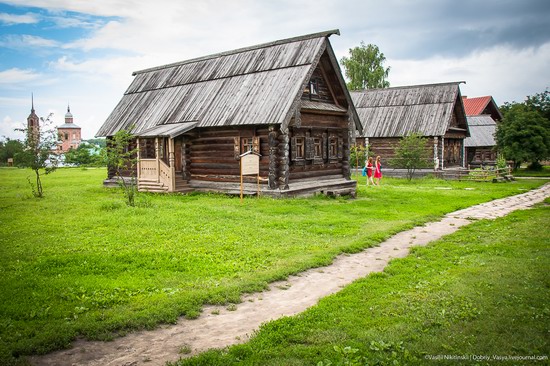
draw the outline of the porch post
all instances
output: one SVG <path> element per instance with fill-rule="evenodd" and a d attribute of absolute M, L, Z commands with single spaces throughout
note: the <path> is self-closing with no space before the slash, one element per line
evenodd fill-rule
<path fill-rule="evenodd" d="M 462 167 L 466 167 L 466 155 L 465 148 L 464 139 L 461 140 L 461 144 L 462 162 Z"/>
<path fill-rule="evenodd" d="M 170 177 L 170 184 L 169 191 L 171 192 L 175 191 L 175 155 L 174 140 L 173 138 L 169 138 L 168 142 L 169 144 L 168 149 L 169 147 L 169 155 Z"/>
<path fill-rule="evenodd" d="M 156 165 L 156 180 L 158 184 L 160 181 L 160 156 L 159 145 L 159 141 L 158 137 L 155 137 L 155 147 Z"/>
<path fill-rule="evenodd" d="M 139 182 L 140 177 L 141 173 L 141 167 L 140 158 L 141 160 L 140 151 L 140 141 L 139 137 L 136 138 L 137 152 L 137 181 Z"/>
<path fill-rule="evenodd" d="M 438 141 L 439 137 L 438 136 L 434 136 L 433 149 L 433 160 L 434 170 L 438 170 L 439 168 L 438 148 Z"/>
<path fill-rule="evenodd" d="M 445 154 L 444 156 L 445 151 L 444 140 L 444 136 L 441 136 L 441 159 L 440 166 L 442 171 L 444 168 Z"/>

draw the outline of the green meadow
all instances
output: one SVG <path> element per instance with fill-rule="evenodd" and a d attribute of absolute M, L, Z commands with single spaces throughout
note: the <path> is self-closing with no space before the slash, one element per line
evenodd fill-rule
<path fill-rule="evenodd" d="M 296 316 L 283 318 L 264 324 L 249 342 L 222 350 L 211 350 L 193 358 L 179 360 L 177 366 L 276 365 L 482 365 L 547 365 L 550 352 L 548 332 L 550 320 L 550 234 L 550 207 L 546 206 L 532 210 L 516 212 L 495 221 L 481 220 L 425 247 L 415 247 L 407 258 L 394 260 L 381 272 L 356 281 L 338 293 L 322 299 L 319 304 Z"/>
<path fill-rule="evenodd" d="M 524 192 L 541 185 L 544 181 L 526 180 L 503 184 L 443 181 L 432 179 L 412 180 L 384 179 L 381 187 L 364 187 L 364 177 L 359 177 L 358 199 L 316 197 L 294 199 L 246 198 L 242 204 L 238 197 L 210 194 L 172 195 L 139 194 L 136 207 L 126 207 L 121 191 L 102 187 L 106 169 L 61 169 L 43 178 L 44 199 L 33 198 L 27 179 L 32 171 L 4 167 L 0 171 L 0 364 L 8 364 L 27 354 L 39 354 L 66 347 L 76 338 L 107 340 L 137 329 L 150 329 L 161 323 L 174 323 L 179 316 L 196 318 L 204 304 L 238 304 L 242 293 L 264 290 L 268 283 L 307 269 L 328 264 L 338 253 L 353 253 L 376 244 L 395 233 L 439 218 L 446 213 L 482 202 Z M 300 364 L 311 364 L 331 355 L 326 351 Z"/>

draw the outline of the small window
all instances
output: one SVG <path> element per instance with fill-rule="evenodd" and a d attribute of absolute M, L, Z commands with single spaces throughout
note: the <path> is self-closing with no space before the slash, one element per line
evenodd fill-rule
<path fill-rule="evenodd" d="M 64 133 L 64 139 L 67 140 L 69 139 L 69 134 L 68 133 Z"/>
<path fill-rule="evenodd" d="M 241 153 L 244 153 L 255 150 L 254 149 L 254 140 L 251 136 L 250 138 L 241 138 Z"/>
<path fill-rule="evenodd" d="M 311 80 L 309 84 L 309 89 L 310 87 L 309 93 L 310 91 L 310 95 L 318 95 L 318 84 L 317 80 Z"/>
<path fill-rule="evenodd" d="M 322 158 L 322 149 L 321 138 L 314 138 L 313 142 L 314 144 L 314 158 Z"/>
<path fill-rule="evenodd" d="M 329 141 L 329 158 L 334 159 L 338 157 L 337 139 L 335 138 L 331 138 Z"/>
<path fill-rule="evenodd" d="M 305 155 L 305 141 L 303 137 L 296 137 L 296 159 L 304 159 Z"/>

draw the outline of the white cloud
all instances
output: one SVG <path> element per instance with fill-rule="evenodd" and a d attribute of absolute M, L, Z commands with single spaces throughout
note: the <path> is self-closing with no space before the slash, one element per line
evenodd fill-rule
<path fill-rule="evenodd" d="M 58 28 L 75 28 L 92 29 L 96 29 L 103 25 L 105 21 L 101 20 L 95 22 L 85 17 L 77 16 L 70 17 L 66 16 L 49 16 L 44 18 L 55 23 Z"/>
<path fill-rule="evenodd" d="M 435 57 L 424 60 L 388 60 L 387 64 L 392 66 L 389 77 L 392 86 L 435 83 L 453 81 L 467 81 L 461 87 L 462 94 L 470 97 L 492 95 L 499 105 L 513 100 L 522 101 L 525 96 L 541 92 L 550 86 L 550 71 L 548 67 L 550 63 L 550 43 L 546 43 L 541 47 L 533 47 L 519 51 L 510 47 L 500 46 L 477 52 L 462 58 L 449 58 Z"/>
<path fill-rule="evenodd" d="M 47 39 L 42 37 L 30 35 L 25 34 L 17 35 L 10 34 L 5 36 L 0 41 L 0 46 L 7 48 L 19 49 L 40 48 L 60 47 L 60 42 L 51 39 Z"/>
<path fill-rule="evenodd" d="M 5 13 L 0 13 L 0 23 L 2 23 L 9 26 L 11 25 L 24 24 L 31 24 L 38 23 L 39 19 L 38 18 L 35 14 L 29 13 L 22 15 L 11 14 Z"/>
<path fill-rule="evenodd" d="M 41 78 L 41 74 L 35 72 L 35 71 L 27 69 L 12 68 L 4 71 L 0 71 L 0 83 L 3 87 L 20 83 L 24 83 L 37 80 Z"/>
<path fill-rule="evenodd" d="M 33 91 L 41 98 L 39 105 L 41 112 L 50 109 L 61 112 L 54 115 L 56 123 L 61 123 L 68 100 L 77 123 L 83 128 L 83 135 L 91 137 L 107 117 L 131 82 L 133 71 L 284 38 L 331 29 L 340 28 L 342 36 L 332 36 L 330 40 L 338 59 L 347 54 L 349 48 L 357 46 L 361 40 L 378 45 L 387 58 L 386 66 L 391 66 L 390 81 L 392 86 L 464 80 L 468 83 L 460 88 L 469 96 L 492 94 L 499 104 L 544 90 L 550 78 L 547 66 L 550 62 L 548 43 L 538 48 L 515 49 L 511 46 L 497 46 L 481 51 L 473 39 L 461 35 L 476 34 L 487 25 L 508 25 L 501 14 L 483 12 L 482 16 L 469 11 L 473 5 L 469 3 L 441 2 L 408 2 L 400 0 L 373 1 L 367 0 L 337 2 L 326 0 L 227 0 L 158 0 L 152 1 L 130 0 L 103 0 L 85 1 L 63 0 L 3 0 L 8 3 L 45 9 L 47 13 L 41 12 L 39 20 L 54 22 L 54 28 L 77 28 L 89 30 L 83 38 L 67 43 L 35 36 L 0 36 L 0 46 L 41 52 L 40 73 L 29 69 L 14 68 L 0 72 L 0 101 L 3 113 L 24 118 L 28 115 L 28 102 L 16 111 L 5 109 L 1 97 L 5 96 L 1 89 L 13 89 L 14 85 L 25 86 L 23 99 Z M 460 14 L 449 14 L 450 3 Z M 53 86 L 41 89 L 36 86 L 48 82 Z M 52 54 L 48 48 L 63 52 Z M 465 43 L 468 54 L 462 52 Z M 483 3 L 485 8 L 495 5 Z M 447 56 L 435 56 L 436 52 Z"/>
<path fill-rule="evenodd" d="M 0 71 L 0 94 L 6 90 L 16 90 L 27 89 L 30 87 L 34 88 L 46 86 L 54 84 L 59 80 L 54 76 L 36 72 L 35 70 L 27 69 L 12 68 L 6 70 Z"/>
<path fill-rule="evenodd" d="M 8 115 L 4 116 L 0 125 L 0 138 L 7 137 L 14 139 L 20 139 L 23 137 L 23 133 L 15 130 L 16 129 L 20 129 L 25 127 L 23 121 L 18 121 L 14 120 Z"/>

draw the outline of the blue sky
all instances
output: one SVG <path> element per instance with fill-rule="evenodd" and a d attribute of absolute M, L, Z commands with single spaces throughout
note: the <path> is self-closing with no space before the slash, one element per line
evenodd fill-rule
<path fill-rule="evenodd" d="M 210 54 L 320 31 L 339 29 L 342 36 L 331 36 L 330 40 L 338 58 L 348 55 L 348 50 L 361 42 L 377 44 L 387 58 L 386 65 L 392 67 L 388 78 L 392 86 L 423 84 L 465 80 L 461 87 L 463 95 L 474 96 L 492 95 L 498 104 L 523 100 L 526 96 L 541 92 L 550 86 L 550 0 L 490 0 L 480 1 L 420 0 L 416 1 L 394 0 L 300 0 L 157 0 L 153 1 L 131 0 L 0 0 L 0 135 L 18 139 L 21 134 L 12 131 L 24 124 L 30 111 L 31 92 L 39 117 L 52 113 L 55 124 L 61 124 L 68 104 L 85 138 L 92 138 L 117 103 L 132 80 L 133 71 Z"/>

